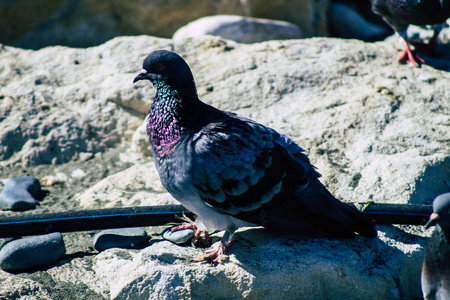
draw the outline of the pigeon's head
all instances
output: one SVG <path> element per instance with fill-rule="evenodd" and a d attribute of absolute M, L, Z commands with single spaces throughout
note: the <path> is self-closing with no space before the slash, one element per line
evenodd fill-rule
<path fill-rule="evenodd" d="M 192 73 L 188 65 L 181 56 L 173 52 L 165 50 L 156 50 L 149 54 L 145 59 L 143 63 L 143 69 L 134 79 L 133 83 L 142 80 L 150 80 L 155 87 L 169 86 L 173 88 L 177 88 L 181 87 L 185 89 L 192 86 L 195 90 L 195 85 Z"/>
<path fill-rule="evenodd" d="M 440 195 L 436 197 L 433 203 L 433 211 L 427 224 L 426 223 L 427 228 L 433 225 L 438 224 L 444 229 L 450 229 L 450 193 L 446 193 Z"/>

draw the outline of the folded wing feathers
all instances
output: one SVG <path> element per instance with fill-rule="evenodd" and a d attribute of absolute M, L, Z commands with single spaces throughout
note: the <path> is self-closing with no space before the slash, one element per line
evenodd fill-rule
<path fill-rule="evenodd" d="M 282 158 L 278 157 L 278 163 L 274 162 L 274 151 L 280 152 L 280 148 L 289 147 L 294 151 L 301 152 L 303 150 L 286 137 L 282 136 L 271 129 L 253 122 L 243 122 L 239 120 L 233 119 L 226 124 L 220 123 L 213 123 L 206 126 L 201 133 L 196 135 L 194 147 L 197 155 L 196 170 L 202 170 L 195 175 L 194 185 L 205 202 L 229 214 L 236 214 L 257 209 L 271 200 L 281 190 L 287 167 Z M 283 148 L 283 153 L 287 151 Z"/>

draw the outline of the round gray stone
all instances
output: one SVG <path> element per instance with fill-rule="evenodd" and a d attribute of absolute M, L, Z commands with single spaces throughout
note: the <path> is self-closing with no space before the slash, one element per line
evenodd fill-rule
<path fill-rule="evenodd" d="M 45 235 L 36 236 L 19 239 L 11 241 L 4 246 L 0 251 L 0 266 L 3 270 L 12 272 L 29 271 L 52 264 L 60 260 L 64 255 L 66 251 L 64 242 L 61 233 L 58 232 Z"/>
<path fill-rule="evenodd" d="M 195 233 L 194 230 L 190 229 L 186 229 L 173 232 L 171 232 L 171 228 L 167 228 L 169 229 L 164 230 L 162 234 L 163 238 L 176 244 L 183 244 L 187 243 L 193 239 Z"/>
<path fill-rule="evenodd" d="M 31 209 L 35 207 L 38 202 L 35 198 L 41 188 L 40 183 L 38 179 L 32 176 L 26 176 L 22 177 L 12 178 L 6 181 L 3 191 L 0 194 L 0 209 L 15 210 L 21 211 Z"/>
<path fill-rule="evenodd" d="M 104 230 L 96 234 L 93 241 L 94 247 L 97 251 L 103 251 L 110 248 L 136 248 L 141 246 L 148 241 L 148 236 L 146 232 L 143 228 L 135 227 L 128 228 L 112 229 Z"/>

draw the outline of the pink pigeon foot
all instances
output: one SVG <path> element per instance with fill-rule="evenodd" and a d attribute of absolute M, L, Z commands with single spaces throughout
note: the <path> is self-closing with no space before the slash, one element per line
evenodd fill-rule
<path fill-rule="evenodd" d="M 438 38 L 441 29 L 434 28 L 434 33 L 432 37 L 428 43 L 420 42 L 416 42 L 412 41 L 408 42 L 405 41 L 405 45 L 401 56 L 399 60 L 402 63 L 406 63 L 408 60 L 412 62 L 413 65 L 417 67 L 421 64 L 425 63 L 425 61 L 412 51 L 410 45 L 414 46 L 416 50 L 421 52 L 434 57 L 437 56 L 437 52 Z"/>
<path fill-rule="evenodd" d="M 208 262 L 214 265 L 220 264 L 226 262 L 229 258 L 227 254 L 228 251 L 235 242 L 236 241 L 232 241 L 227 244 L 226 246 L 222 240 L 218 247 L 214 248 L 216 249 L 207 250 L 203 256 L 198 257 L 194 259 L 194 261 L 199 262 Z"/>
<path fill-rule="evenodd" d="M 420 67 L 421 64 L 425 63 L 425 61 L 412 51 L 411 47 L 410 46 L 406 41 L 404 47 L 403 52 L 399 60 L 400 63 L 405 63 L 409 60 L 415 67 Z"/>

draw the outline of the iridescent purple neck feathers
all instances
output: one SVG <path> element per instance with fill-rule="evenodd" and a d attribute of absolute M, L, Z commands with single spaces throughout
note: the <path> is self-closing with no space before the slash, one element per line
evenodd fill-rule
<path fill-rule="evenodd" d="M 149 111 L 147 125 L 147 129 L 154 152 L 154 156 L 161 158 L 168 156 L 173 153 L 181 139 L 183 133 L 187 130 L 182 126 L 183 116 L 183 101 L 178 96 L 177 92 L 165 87 L 159 87 L 157 93 Z"/>

